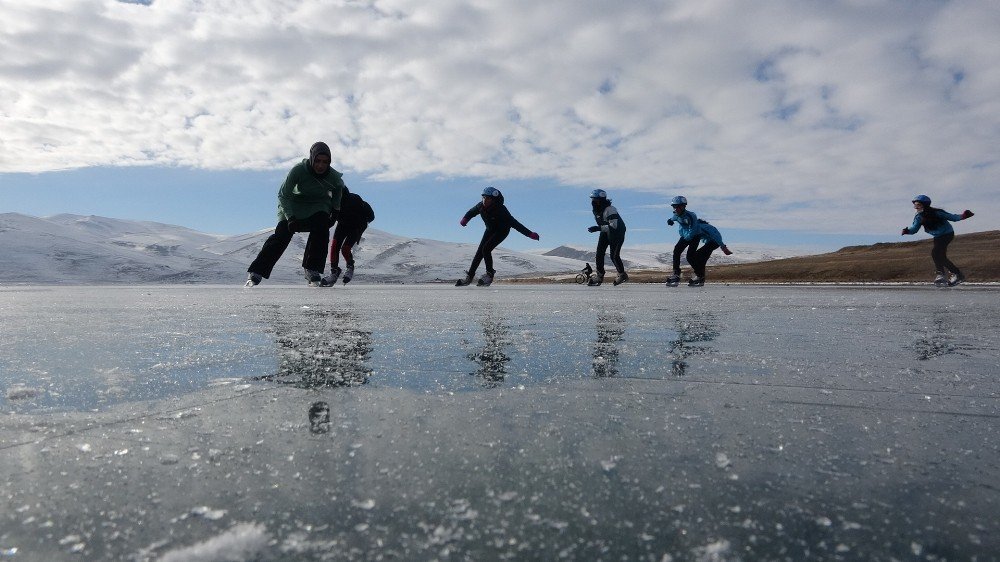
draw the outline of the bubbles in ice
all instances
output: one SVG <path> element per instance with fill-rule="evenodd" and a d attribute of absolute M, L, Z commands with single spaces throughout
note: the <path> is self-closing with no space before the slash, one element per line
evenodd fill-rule
<path fill-rule="evenodd" d="M 253 523 L 242 523 L 234 526 L 221 534 L 190 546 L 176 549 L 166 553 L 160 558 L 160 562 L 177 562 L 195 560 L 245 560 L 260 559 L 271 538 L 264 525 Z"/>
<path fill-rule="evenodd" d="M 730 466 L 731 462 L 727 455 L 722 452 L 716 453 L 715 463 L 718 468 L 724 469 Z"/>
<path fill-rule="evenodd" d="M 601 461 L 601 465 L 604 471 L 610 471 L 616 467 L 618 462 L 624 457 L 616 455 L 609 458 L 611 459 Z"/>
<path fill-rule="evenodd" d="M 359 509 L 370 510 L 374 508 L 376 504 L 375 500 L 371 498 L 359 501 L 355 499 L 351 501 L 352 506 L 359 508 Z"/>
<path fill-rule="evenodd" d="M 45 393 L 44 389 L 30 387 L 20 384 L 14 384 L 7 389 L 6 396 L 7 400 L 11 401 L 22 400 L 28 400 L 33 399 Z"/>

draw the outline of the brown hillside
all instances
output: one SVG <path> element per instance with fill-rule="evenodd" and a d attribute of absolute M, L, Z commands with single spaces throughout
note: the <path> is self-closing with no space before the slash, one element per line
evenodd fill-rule
<path fill-rule="evenodd" d="M 706 276 L 710 282 L 785 283 L 836 282 L 928 282 L 934 278 L 934 267 L 930 255 L 933 239 L 926 237 L 913 241 L 846 247 L 831 253 L 744 264 L 708 266 Z M 969 282 L 1000 282 L 1000 230 L 958 235 L 949 247 L 948 256 L 965 274 Z M 645 270 L 629 272 L 631 280 L 637 282 L 662 282 L 668 273 L 665 269 L 657 271 Z M 573 282 L 569 275 L 546 279 L 512 278 L 510 282 Z M 740 248 L 737 242 L 730 247 L 738 253 Z M 691 272 L 684 262 L 685 277 Z"/>
<path fill-rule="evenodd" d="M 709 266 L 705 276 L 712 281 L 745 282 L 924 282 L 933 279 L 934 267 L 931 258 L 932 239 L 928 237 L 921 240 L 846 247 L 831 253 L 746 264 Z M 990 231 L 956 236 L 949 248 L 948 257 L 961 269 L 970 282 L 996 282 L 1000 280 L 1000 231 Z"/>

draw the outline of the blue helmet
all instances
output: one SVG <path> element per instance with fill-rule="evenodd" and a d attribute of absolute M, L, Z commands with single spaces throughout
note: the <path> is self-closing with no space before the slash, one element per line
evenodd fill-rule
<path fill-rule="evenodd" d="M 683 196 L 676 196 L 671 199 L 670 205 L 671 203 L 671 206 L 682 205 L 686 205 L 687 203 L 687 199 Z"/>
<path fill-rule="evenodd" d="M 590 197 L 592 199 L 607 199 L 607 194 L 605 190 L 600 189 L 596 189 L 591 192 Z"/>
<path fill-rule="evenodd" d="M 926 195 L 921 194 L 916 196 L 912 200 L 912 202 L 919 202 L 928 207 L 931 203 L 931 198 Z"/>
<path fill-rule="evenodd" d="M 489 187 L 484 188 L 482 192 L 482 196 L 494 197 L 495 198 L 500 197 L 500 191 L 496 188 L 492 186 L 487 186 Z"/>

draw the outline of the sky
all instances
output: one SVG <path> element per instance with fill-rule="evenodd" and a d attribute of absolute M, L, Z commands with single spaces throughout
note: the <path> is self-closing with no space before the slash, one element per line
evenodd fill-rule
<path fill-rule="evenodd" d="M 955 228 L 960 233 L 1000 229 L 1000 3 L 993 0 L 678 0 L 611 2 L 604 0 L 344 0 L 340 1 L 224 0 L 0 0 L 0 211 L 42 216 L 66 213 L 163 222 L 223 235 L 274 228 L 277 190 L 288 171 L 318 139 L 332 146 L 334 168 L 376 209 L 375 227 L 399 235 L 476 243 L 483 232 L 480 221 L 463 228 L 457 222 L 488 184 L 500 188 L 513 215 L 542 237 L 538 243 L 513 233 L 504 245 L 517 250 L 594 244 L 588 194 L 604 188 L 628 225 L 627 245 L 673 244 L 677 231 L 665 224 L 674 194 L 688 197 L 689 209 L 718 226 L 732 250 L 751 244 L 835 249 L 848 245 L 901 240 L 899 230 L 913 219 L 911 198 L 923 192 L 952 213 L 972 208 L 977 215 Z"/>

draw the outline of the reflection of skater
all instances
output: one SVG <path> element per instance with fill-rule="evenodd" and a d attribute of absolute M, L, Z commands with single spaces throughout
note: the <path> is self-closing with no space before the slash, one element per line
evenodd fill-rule
<path fill-rule="evenodd" d="M 597 337 L 593 351 L 593 372 L 595 377 L 614 377 L 619 375 L 619 358 L 620 354 L 619 345 L 623 338 L 625 330 L 625 316 L 619 312 L 602 313 L 598 316 L 596 325 Z"/>
<path fill-rule="evenodd" d="M 671 226 L 676 222 L 679 226 L 680 237 L 673 251 L 673 273 L 667 280 L 666 285 L 675 286 L 679 283 L 681 270 L 680 265 L 681 255 L 687 247 L 687 259 L 694 272 L 693 276 L 689 281 L 689 286 L 704 286 L 705 267 L 714 249 L 721 248 L 727 256 L 732 253 L 724 243 L 718 229 L 697 217 L 694 213 L 686 209 L 687 201 L 684 196 L 676 196 L 670 201 L 674 213 L 666 223 Z M 700 242 L 704 243 L 699 247 Z"/>
<path fill-rule="evenodd" d="M 341 273 L 339 265 L 339 259 L 341 252 L 345 259 L 345 268 L 343 278 L 343 284 L 349 283 L 353 277 L 355 264 L 352 249 L 360 240 L 369 223 L 373 222 L 375 217 L 372 207 L 357 194 L 350 192 L 345 186 L 337 223 L 330 246 L 330 261 L 331 273 L 323 279 L 323 284 L 329 286 L 335 284 Z"/>
<path fill-rule="evenodd" d="M 296 232 L 309 232 L 302 263 L 306 278 L 311 284 L 320 282 L 325 264 L 329 229 L 340 207 L 342 191 L 345 187 L 341 173 L 331 167 L 331 151 L 324 142 L 317 142 L 310 148 L 310 156 L 292 167 L 278 193 L 278 223 L 273 234 L 266 240 L 257 257 L 249 267 L 246 286 L 256 286 L 264 278 L 269 278 L 274 266 L 285 250 Z"/>
<path fill-rule="evenodd" d="M 512 227 L 524 235 L 534 240 L 539 240 L 539 235 L 529 230 L 514 218 L 504 204 L 504 198 L 501 192 L 493 186 L 485 188 L 482 193 L 482 201 L 478 203 L 465 214 L 460 223 L 463 227 L 467 225 L 469 220 L 480 214 L 486 226 L 482 239 L 465 277 L 456 282 L 456 286 L 470 285 L 481 260 L 485 262 L 486 272 L 479 280 L 478 286 L 489 286 L 493 281 L 496 272 L 494 268 L 491 252 L 508 236 Z"/>
<path fill-rule="evenodd" d="M 308 415 L 310 423 L 310 432 L 316 434 L 321 434 L 328 433 L 330 429 L 330 415 L 328 402 L 319 401 L 312 404 L 308 411 Z"/>
<path fill-rule="evenodd" d="M 687 374 L 688 363 L 687 358 L 698 355 L 704 355 L 710 351 L 710 347 L 697 344 L 714 341 L 719 335 L 717 318 L 710 314 L 704 314 L 688 313 L 675 318 L 676 338 L 667 342 L 665 347 L 672 358 L 670 365 L 672 376 L 683 376 Z"/>
<path fill-rule="evenodd" d="M 914 208 L 917 212 L 910 227 L 902 228 L 902 235 L 916 234 L 922 226 L 927 233 L 933 236 L 933 248 L 931 254 L 936 270 L 935 284 L 940 286 L 945 285 L 954 286 L 964 281 L 965 277 L 958 267 L 947 258 L 947 247 L 955 237 L 954 230 L 949 221 L 953 222 L 963 220 L 975 216 L 972 211 L 966 210 L 960 215 L 949 213 L 941 209 L 931 207 L 931 199 L 926 195 L 917 195 L 912 201 Z M 946 270 L 951 273 L 950 279 L 946 279 Z"/>
<path fill-rule="evenodd" d="M 506 354 L 506 349 L 510 345 L 509 328 L 501 319 L 492 315 L 487 315 L 481 319 L 484 336 L 484 345 L 480 352 L 469 354 L 468 358 L 478 365 L 477 371 L 472 374 L 482 379 L 482 386 L 486 388 L 496 388 L 503 384 L 506 376 L 507 364 L 510 360 L 510 356 Z"/>
<path fill-rule="evenodd" d="M 612 205 L 605 191 L 600 189 L 594 189 L 590 195 L 594 217 L 597 224 L 588 228 L 589 232 L 600 232 L 596 252 L 596 273 L 587 285 L 594 286 L 601 285 L 605 274 L 604 262 L 606 250 L 610 249 L 610 258 L 617 271 L 617 276 L 614 282 L 615 286 L 627 281 L 628 277 L 622 260 L 620 256 L 620 251 L 625 239 L 626 227 L 616 208 Z"/>

